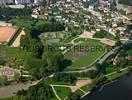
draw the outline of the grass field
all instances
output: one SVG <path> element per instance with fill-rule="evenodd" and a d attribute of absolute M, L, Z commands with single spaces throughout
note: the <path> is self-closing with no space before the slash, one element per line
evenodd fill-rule
<path fill-rule="evenodd" d="M 102 30 L 100 31 L 95 33 L 93 37 L 96 38 L 107 38 L 113 40 L 115 40 L 115 37 L 113 35 L 106 31 Z"/>
<path fill-rule="evenodd" d="M 23 59 L 23 60 L 27 58 L 32 57 L 32 53 L 31 52 L 23 51 L 22 49 L 13 47 L 7 47 L 6 50 L 6 55 L 9 57 L 13 57 L 17 59 Z"/>
<path fill-rule="evenodd" d="M 72 48 L 73 49 L 65 54 L 65 58 L 71 60 L 72 62 L 72 63 L 69 67 L 75 68 L 88 67 L 90 65 L 100 57 L 107 51 L 107 49 L 105 45 L 101 43 L 97 40 L 87 39 L 89 40 L 87 40 L 83 43 Z"/>
<path fill-rule="evenodd" d="M 1 47 L 0 51 L 2 51 L 0 54 L 1 57 L 4 58 L 7 64 L 13 66 L 11 67 L 17 68 L 21 65 L 26 64 L 27 60 L 31 58 L 33 57 L 31 56 L 33 56 L 31 52 L 23 51 L 22 49 L 13 47 L 8 47 L 6 46 L 2 48 Z"/>
<path fill-rule="evenodd" d="M 13 97 L 1 98 L 0 100 L 26 100 L 25 97 L 21 96 L 13 96 Z"/>
<path fill-rule="evenodd" d="M 65 98 L 69 97 L 71 93 L 71 89 L 67 87 L 60 87 L 54 86 L 55 89 L 58 95 L 61 99 L 61 100 L 65 100 Z"/>
<path fill-rule="evenodd" d="M 48 84 L 61 85 L 71 85 L 67 82 L 61 81 L 57 81 L 52 78 L 48 78 L 42 81 L 46 82 Z"/>
<path fill-rule="evenodd" d="M 131 49 L 127 51 L 128 55 L 132 56 L 132 49 Z"/>

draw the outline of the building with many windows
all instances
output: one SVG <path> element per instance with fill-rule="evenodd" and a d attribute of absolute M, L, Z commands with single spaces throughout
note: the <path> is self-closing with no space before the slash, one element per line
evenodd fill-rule
<path fill-rule="evenodd" d="M 14 0 L 0 0 L 0 4 L 9 4 L 14 3 Z"/>
<path fill-rule="evenodd" d="M 27 4 L 31 3 L 31 0 L 15 0 L 15 4 Z"/>

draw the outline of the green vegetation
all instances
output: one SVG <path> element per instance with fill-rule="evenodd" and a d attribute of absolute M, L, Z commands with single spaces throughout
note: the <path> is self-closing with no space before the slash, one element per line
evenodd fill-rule
<path fill-rule="evenodd" d="M 7 77 L 5 76 L 0 76 L 0 86 L 3 86 L 7 84 Z"/>
<path fill-rule="evenodd" d="M 80 88 L 82 89 L 86 92 L 91 91 L 93 87 L 93 85 L 91 84 L 89 84 Z"/>
<path fill-rule="evenodd" d="M 23 96 L 12 96 L 14 97 L 9 97 L 0 99 L 1 100 L 25 100 L 25 97 Z"/>
<path fill-rule="evenodd" d="M 6 58 L 5 59 L 8 64 L 14 66 L 12 67 L 17 67 L 17 68 L 21 65 L 27 61 L 27 60 L 32 58 L 32 54 L 33 53 L 24 51 L 20 48 L 10 47 L 6 47 L 5 49 L 6 53 L 5 51 L 5 56 Z"/>
<path fill-rule="evenodd" d="M 110 39 L 115 40 L 115 37 L 113 35 L 106 31 L 105 30 L 101 30 L 101 31 L 96 32 L 93 37 L 98 38 L 106 38 Z"/>
<path fill-rule="evenodd" d="M 51 87 L 43 81 L 43 82 L 40 83 L 35 86 L 29 88 L 27 93 L 27 91 L 20 91 L 19 90 L 18 95 L 24 95 L 26 99 L 27 100 L 49 100 L 54 97 L 54 95 Z"/>
<path fill-rule="evenodd" d="M 0 65 L 4 65 L 6 63 L 4 59 L 1 57 L 0 58 Z"/>
<path fill-rule="evenodd" d="M 83 93 L 82 91 L 78 89 L 75 93 L 72 94 L 74 95 L 76 95 L 80 96 L 84 95 L 84 91 Z"/>
<path fill-rule="evenodd" d="M 118 70 L 118 67 L 117 66 L 108 64 L 108 66 L 106 68 L 106 74 L 108 74 Z"/>
<path fill-rule="evenodd" d="M 57 85 L 67 85 L 69 84 L 63 81 L 57 81 L 53 79 L 55 78 L 46 78 L 44 79 L 39 83 L 36 85 L 29 88 L 28 91 L 26 91 L 22 90 L 17 93 L 18 96 L 23 96 L 27 99 L 26 100 L 28 99 L 29 100 L 56 100 L 55 96 L 51 87 L 50 84 Z M 66 97 L 69 97 L 71 93 L 71 92 L 70 88 L 57 86 L 54 86 L 55 90 L 56 90 L 57 94 L 61 99 L 62 97 L 62 100 Z M 36 95 L 35 97 L 33 96 Z"/>
<path fill-rule="evenodd" d="M 132 6 L 132 1 L 130 0 L 119 0 L 119 3 L 122 4 L 130 6 Z"/>
<path fill-rule="evenodd" d="M 74 40 L 75 43 L 82 42 L 84 42 L 88 40 L 84 38 L 78 38 Z"/>
<path fill-rule="evenodd" d="M 0 7 L 0 20 L 6 20 L 7 21 L 13 18 L 26 16 L 30 16 L 32 13 L 32 9 L 28 7 L 27 7 L 23 9 L 15 9 L 7 7 L 1 6 Z"/>
<path fill-rule="evenodd" d="M 107 76 L 108 80 L 113 80 L 121 77 L 122 76 L 127 74 L 128 72 L 128 70 L 123 70 L 125 71 L 116 72 L 112 74 Z"/>
<path fill-rule="evenodd" d="M 71 94 L 71 89 L 67 87 L 59 87 L 61 86 L 57 87 L 59 86 L 54 86 L 54 87 L 56 91 L 58 96 L 63 100 L 70 96 Z"/>
<path fill-rule="evenodd" d="M 26 17 L 28 18 L 24 17 L 26 18 L 15 18 L 8 21 L 14 25 L 22 27 L 30 28 L 35 24 L 37 20 L 30 18 Z"/>
<path fill-rule="evenodd" d="M 132 56 L 132 50 L 128 50 L 127 52 L 129 56 Z"/>
<path fill-rule="evenodd" d="M 68 74 L 64 73 L 66 74 L 56 73 L 58 74 L 54 74 L 56 75 L 52 78 L 56 81 L 58 81 L 67 83 L 71 85 L 74 85 L 76 83 L 77 79 L 76 75 L 72 74 Z"/>
<path fill-rule="evenodd" d="M 39 33 L 46 32 L 52 32 L 61 31 L 65 29 L 64 25 L 62 23 L 50 20 L 35 19 L 26 17 L 24 18 L 19 18 L 11 19 L 10 22 L 14 25 L 26 28 L 27 30 L 28 28 L 28 34 L 30 31 L 30 35 L 34 38 L 39 38 L 37 37 L 41 34 Z"/>
<path fill-rule="evenodd" d="M 70 67 L 75 68 L 87 67 L 94 63 L 94 62 L 102 56 L 103 56 L 103 55 L 107 50 L 108 48 L 104 45 L 98 41 L 97 40 L 93 40 L 89 39 L 87 40 L 83 43 L 79 45 L 73 47 L 72 50 L 71 50 L 65 54 L 65 58 L 66 58 L 72 61 L 72 63 Z"/>

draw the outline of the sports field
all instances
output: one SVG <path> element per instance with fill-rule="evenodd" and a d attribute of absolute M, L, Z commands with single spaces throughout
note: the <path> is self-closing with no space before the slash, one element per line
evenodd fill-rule
<path fill-rule="evenodd" d="M 11 27 L 5 26 L 7 27 L 0 27 L 0 42 L 7 42 L 8 43 L 15 34 L 17 29 L 15 27 Z"/>

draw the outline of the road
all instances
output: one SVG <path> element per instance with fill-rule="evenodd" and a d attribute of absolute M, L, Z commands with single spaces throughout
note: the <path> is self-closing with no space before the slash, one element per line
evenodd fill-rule
<path fill-rule="evenodd" d="M 0 88 L 0 98 L 11 97 L 11 96 L 15 96 L 17 92 L 18 91 L 23 89 L 26 90 L 31 86 L 38 84 L 41 80 L 37 80 L 39 81 L 35 81 L 31 83 L 30 82 L 23 84 L 25 83 L 21 83 L 7 86 L 1 87 Z"/>

